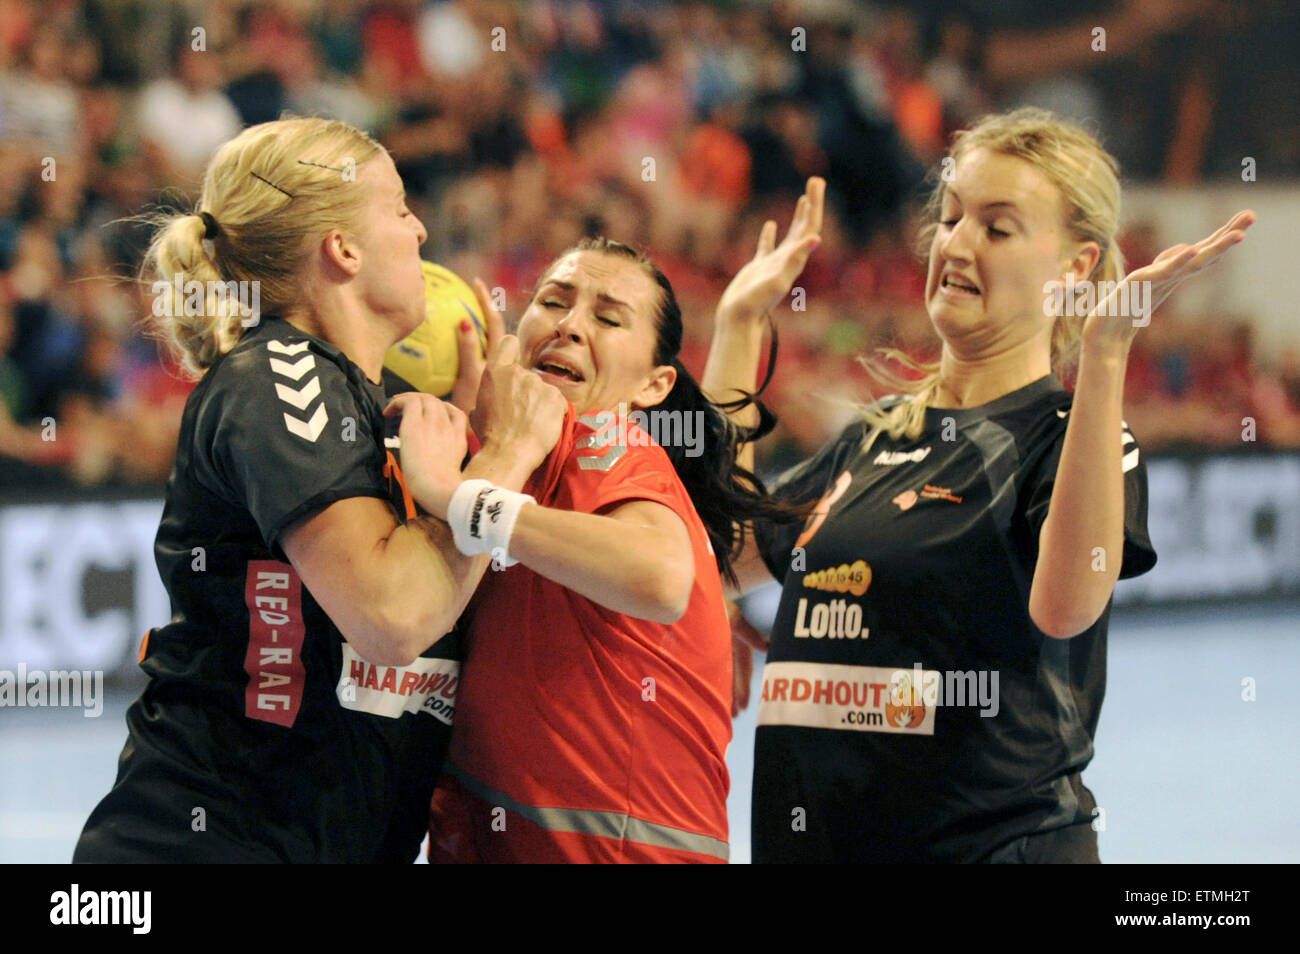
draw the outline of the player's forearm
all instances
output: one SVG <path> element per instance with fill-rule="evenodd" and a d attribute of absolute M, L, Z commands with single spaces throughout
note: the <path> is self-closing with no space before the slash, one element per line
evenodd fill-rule
<path fill-rule="evenodd" d="M 737 599 L 760 586 L 773 582 L 774 578 L 761 556 L 757 543 L 751 530 L 744 531 L 744 541 L 740 555 L 732 563 L 732 569 L 737 584 L 732 584 L 724 578 L 724 592 L 728 598 Z"/>
<path fill-rule="evenodd" d="M 1122 466 L 1122 400 L 1127 350 L 1085 350 L 1080 357 L 1078 379 L 1048 513 L 1041 531 L 1039 554 L 1031 589 L 1029 612 L 1036 625 L 1049 635 L 1061 638 L 1074 636 L 1090 627 L 1105 609 L 1119 575 L 1123 549 L 1124 485 Z"/>
<path fill-rule="evenodd" d="M 489 443 L 473 456 L 463 473 L 463 479 L 485 479 L 500 487 L 514 491 L 520 491 L 532 473 L 532 469 L 526 464 L 521 462 L 521 457 L 508 446 L 502 447 Z"/>
<path fill-rule="evenodd" d="M 484 479 L 507 490 L 520 491 L 532 473 L 530 465 L 524 462 L 538 459 L 508 444 L 500 445 L 488 443 L 473 457 L 462 473 L 435 482 L 422 480 L 419 470 L 407 475 L 408 490 L 423 510 L 445 522 L 451 498 L 460 483 L 469 479 Z"/>
<path fill-rule="evenodd" d="M 735 400 L 756 390 L 764 328 L 760 316 L 725 315 L 720 311 L 715 322 L 715 329 L 700 386 L 704 394 L 715 403 Z M 756 407 L 750 406 L 729 415 L 737 425 L 752 427 L 758 423 L 759 417 Z"/>
<path fill-rule="evenodd" d="M 539 574 L 611 610 L 658 622 L 675 622 L 685 611 L 694 581 L 694 561 L 689 545 L 682 548 L 673 536 L 655 527 L 638 525 L 611 517 L 526 505 L 520 511 L 510 540 L 509 555 Z"/>
<path fill-rule="evenodd" d="M 406 634 L 408 643 L 417 656 L 451 630 L 472 597 L 489 564 L 488 556 L 466 556 L 456 548 L 450 528 L 442 520 L 429 516 L 422 516 L 394 530 L 383 557 L 391 568 L 386 573 L 390 601 L 408 610 L 407 619 L 415 623 L 415 632 Z M 518 491 L 530 476 L 528 469 L 509 449 L 486 445 L 470 462 L 464 473 L 465 478 L 482 478 L 507 489 Z M 429 501 L 419 500 L 422 506 L 428 506 Z"/>
<path fill-rule="evenodd" d="M 488 564 L 487 556 L 468 557 L 457 551 L 447 524 L 430 516 L 421 516 L 393 529 L 377 556 L 376 576 L 382 580 L 383 595 L 375 597 L 377 605 L 388 608 L 379 621 L 385 635 L 402 654 L 412 659 L 420 655 L 452 629 L 471 598 Z"/>

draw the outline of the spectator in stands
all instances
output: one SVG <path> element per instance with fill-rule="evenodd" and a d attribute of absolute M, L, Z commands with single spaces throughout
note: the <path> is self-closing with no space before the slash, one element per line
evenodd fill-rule
<path fill-rule="evenodd" d="M 187 43 L 176 52 L 176 76 L 168 76 L 150 83 L 141 91 L 137 104 L 137 120 L 147 155 L 153 163 L 156 181 L 174 186 L 197 187 L 204 166 L 218 145 L 236 135 L 241 127 L 241 118 L 230 100 L 220 88 L 223 80 L 220 62 L 216 52 L 192 49 Z"/>
<path fill-rule="evenodd" d="M 918 358 L 932 346 L 911 251 L 908 196 L 925 171 L 935 172 L 935 103 L 946 134 L 997 105 L 1015 106 L 1041 80 L 1082 93 L 1131 179 L 1240 173 L 1243 149 L 1258 159 L 1261 176 L 1300 175 L 1294 105 L 1268 77 L 1300 37 L 1300 13 L 1270 4 L 1224 16 L 1217 0 L 1083 0 L 1065 17 L 1029 0 L 973 0 L 953 15 L 910 0 L 855 5 L 847 18 L 834 6 L 745 5 L 721 9 L 709 3 L 488 5 L 474 1 L 235 0 L 205 9 L 201 44 L 183 4 L 0 1 L 0 242 L 0 286 L 10 289 L 14 327 L 8 357 L 28 385 L 26 423 L 53 414 L 95 333 L 95 305 L 57 290 L 97 269 L 118 276 L 135 274 L 146 236 L 133 217 L 189 187 L 212 147 L 255 118 L 276 118 L 282 109 L 336 117 L 372 130 L 395 156 L 416 210 L 430 228 L 429 256 L 468 274 L 485 274 L 514 300 L 554 255 L 587 233 L 619 234 L 652 248 L 684 302 L 687 362 L 695 329 L 740 263 L 737 250 L 766 218 L 786 219 L 809 174 L 828 175 L 831 187 L 823 245 L 801 280 L 807 299 L 800 335 L 788 334 L 772 388 L 793 408 L 770 445 L 812 449 L 833 422 L 833 409 L 808 395 L 835 385 L 859 400 L 850 329 L 892 336 Z M 1129 369 L 1128 403 L 1149 448 L 1163 441 L 1240 442 L 1240 418 L 1255 408 L 1262 423 L 1257 447 L 1287 440 L 1300 398 L 1278 399 L 1300 376 L 1293 361 L 1269 372 L 1254 355 L 1232 401 L 1201 354 L 1218 332 L 1172 310 L 1138 345 Z M 153 344 L 134 331 L 117 340 L 123 355 L 109 396 L 85 398 L 111 420 L 172 408 L 167 390 L 140 369 L 148 362 L 167 381 Z M 1252 52 L 1234 68 L 1192 80 L 1170 66 L 1189 56 L 1200 64 L 1206 48 Z M 128 437 L 105 474 L 144 480 L 162 464 L 139 468 Z M 1133 268 L 1161 244 L 1138 227 L 1122 240 Z M 1105 26 L 1106 51 L 1093 50 L 1093 28 Z M 646 156 L 655 159 L 655 180 L 641 178 Z M 495 26 L 503 27 L 504 49 L 492 49 Z M 39 265 L 52 247 L 56 270 Z"/>

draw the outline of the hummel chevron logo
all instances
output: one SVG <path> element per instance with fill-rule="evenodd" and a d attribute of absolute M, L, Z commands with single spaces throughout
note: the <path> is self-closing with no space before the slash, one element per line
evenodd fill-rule
<path fill-rule="evenodd" d="M 1126 422 L 1122 422 L 1123 427 L 1121 448 L 1124 453 L 1122 460 L 1122 472 L 1127 473 L 1135 468 L 1139 461 L 1140 453 L 1136 443 L 1136 439 L 1128 429 Z"/>
<path fill-rule="evenodd" d="M 301 379 L 307 372 L 315 368 L 315 355 L 307 354 L 297 361 L 292 363 L 274 358 L 270 359 L 271 368 L 275 373 L 283 375 L 296 381 Z"/>
<path fill-rule="evenodd" d="M 314 375 L 301 390 L 295 391 L 292 387 L 276 382 L 275 387 L 279 398 L 299 410 L 305 410 L 312 400 L 319 396 L 320 390 L 319 377 Z"/>
<path fill-rule="evenodd" d="M 292 417 L 287 412 L 283 415 L 287 429 L 292 433 L 311 442 L 316 441 L 328 420 L 328 415 L 324 403 L 318 406 L 316 411 L 308 421 L 304 422 Z"/>
<path fill-rule="evenodd" d="M 282 412 L 288 432 L 314 443 L 330 418 L 323 401 L 305 422 L 287 412 Z M 313 376 L 300 388 L 296 389 L 284 383 L 275 382 L 276 395 L 285 403 L 298 411 L 304 411 L 321 393 L 319 376 Z M 316 366 L 314 355 L 309 353 L 292 362 L 272 357 L 269 361 L 273 372 L 297 382 Z M 268 350 L 290 356 L 301 353 L 309 347 L 309 342 L 302 341 L 289 346 L 272 340 L 268 345 Z"/>
<path fill-rule="evenodd" d="M 275 341 L 270 341 L 267 346 L 269 350 L 286 355 L 292 355 L 297 354 L 308 348 L 310 343 L 307 341 L 301 341 L 292 345 L 288 345 Z"/>
<path fill-rule="evenodd" d="M 587 455 L 576 455 L 578 460 L 579 468 L 583 470 L 594 470 L 607 471 L 611 469 L 615 463 L 627 453 L 629 447 L 617 445 L 601 456 Z"/>

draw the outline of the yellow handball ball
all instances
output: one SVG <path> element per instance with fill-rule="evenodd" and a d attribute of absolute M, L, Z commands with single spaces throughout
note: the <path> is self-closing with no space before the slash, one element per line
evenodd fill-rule
<path fill-rule="evenodd" d="M 459 369 L 458 328 L 463 319 L 472 321 L 479 339 L 480 352 L 486 354 L 486 328 L 485 319 L 473 289 L 457 275 L 442 266 L 425 261 L 421 263 L 425 284 L 426 315 L 424 321 L 407 337 L 391 347 L 385 357 L 385 367 L 405 380 L 419 391 L 444 398 L 451 394 Z"/>

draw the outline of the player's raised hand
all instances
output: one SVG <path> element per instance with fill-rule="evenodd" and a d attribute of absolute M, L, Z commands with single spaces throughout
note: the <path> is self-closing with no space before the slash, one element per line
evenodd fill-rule
<path fill-rule="evenodd" d="M 1126 348 L 1142 327 L 1149 323 L 1151 314 L 1183 282 L 1219 262 L 1228 251 L 1246 238 L 1246 231 L 1256 220 L 1255 213 L 1249 209 L 1238 213 L 1212 234 L 1192 245 L 1175 245 L 1161 252 L 1152 263 L 1128 274 L 1107 297 L 1100 301 L 1084 322 L 1082 343 L 1085 350 L 1101 348 Z"/>
<path fill-rule="evenodd" d="M 471 422 L 483 445 L 509 449 L 515 458 L 529 463 L 531 471 L 542 462 L 558 440 L 568 403 L 559 390 L 546 383 L 536 374 L 519 365 L 520 346 L 518 338 L 507 334 L 499 339 L 488 356 Z"/>
<path fill-rule="evenodd" d="M 445 520 L 447 505 L 452 494 L 461 481 L 461 464 L 467 452 L 467 416 L 452 404 L 419 392 L 405 392 L 395 396 L 383 411 L 386 417 L 400 416 L 401 464 L 407 486 L 415 500 L 428 512 Z"/>
<path fill-rule="evenodd" d="M 809 256 L 819 243 L 823 218 L 826 182 L 817 176 L 808 180 L 805 194 L 798 201 L 789 230 L 781 243 L 776 245 L 777 223 L 771 220 L 765 223 L 760 233 L 756 254 L 734 277 L 724 292 L 717 310 L 717 321 L 754 321 L 760 319 L 787 295 L 807 262 Z"/>
<path fill-rule="evenodd" d="M 450 397 L 451 402 L 467 414 L 473 411 L 486 362 L 486 358 L 472 321 L 464 318 L 458 327 L 457 340 L 459 361 L 457 378 Z M 505 333 L 504 317 L 496 308 L 486 285 L 481 278 L 475 278 L 473 283 L 476 296 L 486 324 L 486 352 L 490 353 Z"/>

